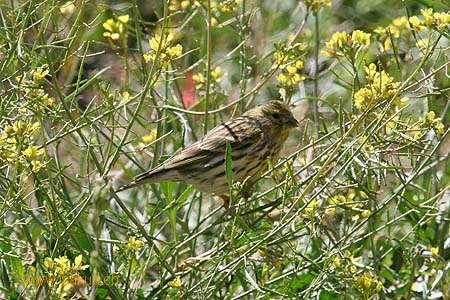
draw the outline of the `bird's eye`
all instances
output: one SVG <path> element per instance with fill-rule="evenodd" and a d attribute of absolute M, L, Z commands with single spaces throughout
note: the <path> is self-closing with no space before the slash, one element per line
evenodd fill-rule
<path fill-rule="evenodd" d="M 277 113 L 275 113 L 271 116 L 275 119 L 280 119 L 280 115 Z"/>

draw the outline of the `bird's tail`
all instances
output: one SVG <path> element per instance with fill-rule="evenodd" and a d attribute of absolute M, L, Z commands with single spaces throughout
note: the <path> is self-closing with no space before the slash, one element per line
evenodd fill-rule
<path fill-rule="evenodd" d="M 156 168 L 140 174 L 133 178 L 133 181 L 127 184 L 120 187 L 116 190 L 116 193 L 124 191 L 146 183 L 154 183 L 173 179 L 172 177 L 166 176 L 169 174 L 158 168 Z"/>

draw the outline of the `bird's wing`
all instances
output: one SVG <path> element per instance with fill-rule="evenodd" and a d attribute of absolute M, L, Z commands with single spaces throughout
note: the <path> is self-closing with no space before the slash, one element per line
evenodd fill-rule
<path fill-rule="evenodd" d="M 184 166 L 195 164 L 206 164 L 211 160 L 218 157 L 225 158 L 226 143 L 230 143 L 232 151 L 239 151 L 257 143 L 263 138 L 264 138 L 262 129 L 257 125 L 256 120 L 245 116 L 241 116 L 231 121 L 218 126 L 210 131 L 200 140 L 179 152 L 164 162 L 161 166 L 165 169 L 173 169 Z"/>
<path fill-rule="evenodd" d="M 226 144 L 231 143 L 232 154 L 239 154 L 242 149 L 252 155 L 252 150 L 248 151 L 248 148 L 257 145 L 264 137 L 264 133 L 257 120 L 247 116 L 242 116 L 218 126 L 209 131 L 202 139 L 175 154 L 160 165 L 135 177 L 133 182 L 128 185 L 121 188 L 117 191 L 125 190 L 153 179 L 156 181 L 167 180 L 178 180 L 180 170 L 187 172 L 192 168 L 197 169 L 197 167 L 210 168 L 225 161 Z"/>

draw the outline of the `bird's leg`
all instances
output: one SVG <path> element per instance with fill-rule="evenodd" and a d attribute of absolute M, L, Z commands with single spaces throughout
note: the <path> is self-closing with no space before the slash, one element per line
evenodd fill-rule
<path fill-rule="evenodd" d="M 234 199 L 238 199 L 238 197 L 241 197 L 247 199 L 251 197 L 254 192 L 253 184 L 254 183 L 246 179 L 242 185 L 240 190 L 238 189 L 233 189 L 231 193 L 231 195 L 220 195 L 220 197 L 224 202 L 223 206 L 227 210 L 230 206 L 230 202 L 232 196 L 233 199 L 233 203 L 235 203 Z"/>
<path fill-rule="evenodd" d="M 230 197 L 226 195 L 221 195 L 218 197 L 222 198 L 223 202 L 223 205 L 225 209 L 228 209 L 230 204 Z"/>
<path fill-rule="evenodd" d="M 243 186 L 240 192 L 240 194 L 243 198 L 247 199 L 251 197 L 253 195 L 255 188 L 254 190 L 253 182 L 252 182 L 248 180 L 246 181 L 245 181 Z"/>

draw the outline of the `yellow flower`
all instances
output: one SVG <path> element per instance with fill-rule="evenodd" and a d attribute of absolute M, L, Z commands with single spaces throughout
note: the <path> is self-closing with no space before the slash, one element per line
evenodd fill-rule
<path fill-rule="evenodd" d="M 300 75 L 296 73 L 286 73 L 288 74 L 283 73 L 281 74 L 280 74 L 276 77 L 279 82 L 284 84 L 288 86 L 293 86 L 301 81 L 305 79 L 305 77 Z"/>
<path fill-rule="evenodd" d="M 320 52 L 327 57 L 335 57 L 342 56 L 346 54 L 352 54 L 354 50 L 359 50 L 361 49 L 366 51 L 370 45 L 370 39 L 371 35 L 370 33 L 366 33 L 360 30 L 354 30 L 351 35 L 345 32 L 335 32 L 329 41 L 325 42 L 326 50 Z"/>
<path fill-rule="evenodd" d="M 168 47 L 174 38 L 174 35 L 171 33 L 169 33 L 163 41 L 161 41 L 161 37 L 159 34 L 155 34 L 155 36 L 149 40 L 149 44 L 151 49 L 155 52 L 158 50 L 160 43 L 161 45 L 161 51 L 162 51 Z"/>
<path fill-rule="evenodd" d="M 28 146 L 24 151 L 23 149 L 22 153 L 26 158 L 27 160 L 31 161 L 36 159 L 36 158 L 44 153 L 44 149 L 42 148 L 39 149 L 38 147 L 34 146 Z"/>
<path fill-rule="evenodd" d="M 389 31 L 393 37 L 398 38 L 400 37 L 402 30 L 410 28 L 409 27 L 409 23 L 407 18 L 403 16 L 393 20 L 391 24 L 388 27 Z"/>
<path fill-rule="evenodd" d="M 352 42 L 358 44 L 362 46 L 368 47 L 370 44 L 370 39 L 371 35 L 370 33 L 366 33 L 360 30 L 356 30 L 352 32 L 352 36 L 351 38 Z"/>
<path fill-rule="evenodd" d="M 346 202 L 346 200 L 345 196 L 341 195 L 337 195 L 337 196 L 330 197 L 328 200 L 329 204 L 334 205 L 338 205 Z"/>
<path fill-rule="evenodd" d="M 364 199 L 368 199 L 369 198 L 367 194 L 363 191 L 359 191 L 360 195 L 360 197 Z"/>
<path fill-rule="evenodd" d="M 116 22 L 113 18 L 109 19 L 101 25 L 107 31 L 103 33 L 103 36 L 106 37 L 110 38 L 113 40 L 117 40 L 123 35 L 124 29 L 123 24 L 124 24 L 128 23 L 129 19 L 129 15 L 123 15 L 118 17 L 118 22 Z"/>
<path fill-rule="evenodd" d="M 445 133 L 445 125 L 441 122 L 439 120 L 439 123 L 438 121 L 434 127 L 434 129 L 438 134 L 442 134 L 441 135 Z"/>
<path fill-rule="evenodd" d="M 286 67 L 287 74 L 288 72 L 291 76 L 292 75 L 297 73 L 297 68 L 294 66 L 290 65 Z"/>
<path fill-rule="evenodd" d="M 118 40 L 123 31 L 123 27 L 122 23 L 117 23 L 113 20 L 115 19 L 109 19 L 104 23 L 102 24 L 103 28 L 107 31 L 103 33 L 103 36 L 106 37 L 110 38 L 113 40 Z"/>
<path fill-rule="evenodd" d="M 56 266 L 56 273 L 59 274 L 68 274 L 71 269 L 71 265 L 70 260 L 66 257 L 68 256 L 60 256 L 62 257 L 55 258 L 54 261 L 56 263 L 55 268 Z"/>
<path fill-rule="evenodd" d="M 181 10 L 179 9 L 185 10 L 191 6 L 191 1 L 189 0 L 181 0 L 183 1 L 177 0 L 171 0 L 169 5 L 169 9 L 170 11 L 174 11 Z"/>
<path fill-rule="evenodd" d="M 56 287 L 55 293 L 57 293 L 61 298 L 61 299 L 65 297 L 72 288 L 74 284 L 84 283 L 84 280 L 79 276 L 78 271 L 87 269 L 90 265 L 82 265 L 82 256 L 80 255 L 75 258 L 73 265 L 70 261 L 66 256 L 62 256 L 53 259 L 47 256 L 44 260 L 44 265 L 46 268 L 48 282 L 47 282 L 50 287 Z"/>
<path fill-rule="evenodd" d="M 19 135 L 23 133 L 23 129 L 24 130 L 26 125 L 22 120 L 18 120 L 13 126 L 12 128 L 15 133 Z"/>
<path fill-rule="evenodd" d="M 34 83 L 37 84 L 41 82 L 49 73 L 48 65 L 43 65 L 43 66 L 38 68 L 34 71 L 32 76 L 33 78 Z"/>
<path fill-rule="evenodd" d="M 148 144 L 149 143 L 153 142 L 156 139 L 157 135 L 157 129 L 155 128 L 153 129 L 152 129 L 150 133 L 146 135 L 142 136 L 142 138 L 141 138 L 143 142 Z"/>
<path fill-rule="evenodd" d="M 139 251 L 140 249 L 144 244 L 145 243 L 141 241 L 136 239 L 133 235 L 132 237 L 129 237 L 129 241 L 126 245 L 125 247 L 129 250 Z"/>
<path fill-rule="evenodd" d="M 308 203 L 304 211 L 305 211 L 306 214 L 311 217 L 311 215 L 312 217 L 319 206 L 320 202 L 318 199 L 314 199 Z"/>
<path fill-rule="evenodd" d="M 373 94 L 371 89 L 364 87 L 356 92 L 354 95 L 354 104 L 356 108 L 361 109 L 365 109 L 371 101 L 373 98 Z"/>
<path fill-rule="evenodd" d="M 82 255 L 78 255 L 74 260 L 74 263 L 72 269 L 74 271 L 84 270 L 90 267 L 88 266 L 90 265 L 82 265 Z"/>
<path fill-rule="evenodd" d="M 361 213 L 361 217 L 366 218 L 367 218 L 371 215 L 371 211 L 369 210 L 363 210 Z"/>
<path fill-rule="evenodd" d="M 54 265 L 52 258 L 48 257 L 47 256 L 44 260 L 44 265 L 49 269 L 53 269 Z"/>
<path fill-rule="evenodd" d="M 374 78 L 376 73 L 377 73 L 376 66 L 374 63 L 372 63 L 367 67 L 368 66 L 364 66 L 364 70 L 366 73 L 367 74 L 366 79 L 369 81 L 373 81 Z"/>
<path fill-rule="evenodd" d="M 283 53 L 279 52 L 275 52 L 274 55 L 274 57 L 279 68 L 282 69 L 284 68 L 286 63 L 287 63 L 289 59 L 287 55 Z"/>
<path fill-rule="evenodd" d="M 176 58 L 181 56 L 183 48 L 181 44 L 178 44 L 173 47 L 169 47 L 167 50 L 167 55 L 172 58 Z"/>
<path fill-rule="evenodd" d="M 223 72 L 220 66 L 218 66 L 213 70 L 211 72 L 211 76 L 216 82 L 220 82 L 222 77 L 226 75 L 227 74 Z"/>
<path fill-rule="evenodd" d="M 49 97 L 47 93 L 46 95 L 43 96 L 42 101 L 43 99 L 43 104 L 46 106 L 50 107 L 54 106 L 54 105 L 56 101 L 56 99 L 52 97 Z"/>
<path fill-rule="evenodd" d="M 366 110 L 375 104 L 384 99 L 391 99 L 397 94 L 397 90 L 400 85 L 400 82 L 394 82 L 394 78 L 384 71 L 378 72 L 376 68 L 375 64 L 371 64 L 367 67 L 364 67 L 365 72 L 367 75 L 366 77 L 369 82 L 366 86 L 357 91 L 354 96 L 354 103 L 356 108 Z M 397 96 L 392 103 L 398 107 L 402 107 L 406 106 L 406 102 L 408 101 L 408 97 L 401 98 Z"/>
<path fill-rule="evenodd" d="M 225 1 L 220 3 L 219 6 L 219 7 L 221 11 L 226 13 L 230 13 L 234 11 L 238 8 L 238 2 L 240 2 L 240 0 L 225 0 Z"/>
<path fill-rule="evenodd" d="M 422 15 L 424 18 L 425 19 L 424 22 L 427 27 L 431 27 L 433 24 L 433 9 L 431 8 L 427 9 L 422 9 L 420 10 Z"/>
<path fill-rule="evenodd" d="M 177 58 L 181 56 L 183 48 L 181 44 L 178 44 L 170 48 L 170 46 L 174 38 L 174 34 L 170 33 L 162 39 L 159 34 L 155 34 L 155 36 L 149 40 L 149 44 L 151 49 L 149 53 L 143 55 L 146 61 L 155 61 L 157 52 L 159 47 L 159 59 L 163 66 L 167 66 L 169 61 Z"/>
<path fill-rule="evenodd" d="M 33 122 L 35 123 L 28 122 L 26 126 L 26 130 L 27 134 L 28 134 L 32 135 L 40 132 L 41 130 L 40 123 L 38 122 Z"/>
<path fill-rule="evenodd" d="M 181 289 L 183 287 L 183 283 L 178 275 L 177 278 L 175 280 L 171 281 L 168 282 L 168 286 L 173 287 L 179 289 Z"/>
<path fill-rule="evenodd" d="M 335 32 L 329 41 L 325 43 L 327 49 L 330 54 L 335 53 L 336 55 L 336 51 L 344 47 L 344 45 L 347 45 L 349 40 L 349 35 L 345 32 Z"/>
<path fill-rule="evenodd" d="M 320 9 L 322 7 L 329 7 L 332 5 L 331 0 L 309 0 L 305 2 L 307 3 L 306 4 L 311 7 L 314 13 L 317 13 Z"/>
<path fill-rule="evenodd" d="M 385 27 L 377 26 L 379 27 L 377 27 L 373 30 L 375 34 L 376 33 L 378 35 L 386 35 L 387 33 L 387 31 Z"/>
<path fill-rule="evenodd" d="M 40 162 L 42 161 L 32 160 L 31 163 L 32 167 L 32 171 L 33 173 L 37 173 L 44 167 L 44 163 Z"/>
<path fill-rule="evenodd" d="M 340 257 L 336 255 L 333 260 L 333 263 L 336 267 L 340 267 L 341 265 L 341 261 Z"/>
<path fill-rule="evenodd" d="M 400 98 L 401 97 L 396 97 L 393 102 L 394 105 L 400 108 L 406 107 L 408 104 L 406 103 L 410 100 L 409 99 L 408 97 L 404 97 Z"/>
<path fill-rule="evenodd" d="M 426 113 L 426 115 L 427 121 L 428 119 L 431 123 L 436 119 L 436 115 L 434 111 L 430 111 Z"/>
<path fill-rule="evenodd" d="M 205 79 L 205 75 L 204 77 L 203 73 L 198 73 L 194 75 L 193 74 L 192 79 L 197 83 L 195 87 L 198 90 L 202 88 L 206 80 Z"/>
<path fill-rule="evenodd" d="M 429 43 L 428 44 L 428 39 L 421 39 L 416 42 L 416 46 L 421 49 L 426 49 L 428 47 Z"/>
<path fill-rule="evenodd" d="M 396 18 L 392 21 L 392 25 L 393 25 L 398 28 L 409 28 L 409 23 L 407 17 L 403 16 Z"/>
<path fill-rule="evenodd" d="M 131 100 L 130 95 L 128 91 L 124 91 L 121 96 L 122 96 L 122 100 L 121 101 L 122 103 L 126 103 L 130 101 Z"/>
<path fill-rule="evenodd" d="M 218 24 L 218 20 L 214 17 L 211 17 L 211 26 L 214 27 Z"/>
<path fill-rule="evenodd" d="M 379 281 L 377 276 L 373 276 L 368 272 L 364 272 L 362 275 L 355 277 L 356 285 L 363 293 L 366 297 L 368 299 L 374 299 L 378 297 L 376 297 L 383 287 L 381 282 Z"/>
<path fill-rule="evenodd" d="M 297 60 L 295 64 L 295 67 L 300 70 L 304 68 L 304 62 L 301 60 Z"/>
<path fill-rule="evenodd" d="M 129 19 L 129 15 L 121 15 L 123 16 L 119 16 L 118 19 L 121 23 L 125 24 L 128 23 Z"/>
<path fill-rule="evenodd" d="M 439 254 L 439 247 L 431 247 L 430 250 L 433 255 L 436 256 Z"/>
<path fill-rule="evenodd" d="M 414 30 L 420 31 L 425 28 L 422 21 L 416 16 L 413 16 L 409 18 L 409 22 L 410 22 Z"/>
<path fill-rule="evenodd" d="M 66 2 L 58 8 L 62 14 L 72 14 L 75 10 L 75 6 L 73 2 L 74 1 L 69 1 L 67 2 Z"/>
<path fill-rule="evenodd" d="M 446 13 L 437 13 L 437 12 L 433 14 L 434 22 L 438 30 L 439 29 L 443 29 L 449 25 L 450 21 L 450 14 Z"/>

